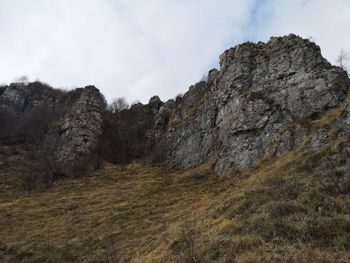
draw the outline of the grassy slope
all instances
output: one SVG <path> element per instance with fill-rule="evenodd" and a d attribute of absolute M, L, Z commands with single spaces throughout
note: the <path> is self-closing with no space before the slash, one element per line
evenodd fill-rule
<path fill-rule="evenodd" d="M 14 151 L 9 147 L 0 146 L 0 262 L 180 262 L 350 262 L 350 180 L 336 181 L 333 176 L 334 165 L 324 161 L 330 156 L 332 160 L 343 159 L 349 144 L 349 138 L 337 137 L 335 120 L 343 111 L 343 106 L 330 111 L 313 128 L 328 125 L 335 131 L 332 144 L 313 156 L 303 154 L 302 148 L 281 158 L 265 160 L 254 170 L 241 174 L 234 174 L 229 178 L 215 176 L 208 167 L 204 166 L 190 171 L 175 171 L 163 166 L 153 166 L 146 163 L 136 162 L 125 167 L 115 166 L 108 164 L 101 170 L 94 172 L 85 179 L 64 179 L 48 190 L 29 193 L 19 190 L 17 176 L 23 172 L 27 160 L 23 151 Z"/>
<path fill-rule="evenodd" d="M 191 262 L 350 262 L 350 197 L 345 188 L 338 191 L 329 191 L 332 183 L 313 174 L 306 174 L 305 169 L 299 169 L 306 162 L 302 154 L 292 153 L 287 156 L 274 162 L 270 161 L 271 165 L 261 164 L 260 168 L 245 174 L 236 175 L 229 179 L 216 177 L 205 167 L 185 172 L 170 170 L 165 167 L 134 163 L 124 168 L 108 165 L 102 170 L 96 172 L 87 179 L 68 179 L 61 181 L 50 190 L 32 193 L 19 192 L 11 179 L 21 166 L 23 156 L 19 154 L 10 157 L 8 166 L 1 170 L 0 231 L 0 238 L 7 246 L 6 253 L 23 261 L 36 262 L 100 262 L 108 256 L 111 263 L 117 257 L 123 262 L 190 262 L 187 257 L 195 257 L 198 261 Z"/>

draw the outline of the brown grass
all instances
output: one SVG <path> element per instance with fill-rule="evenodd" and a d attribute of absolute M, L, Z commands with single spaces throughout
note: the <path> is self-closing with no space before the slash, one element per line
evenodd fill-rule
<path fill-rule="evenodd" d="M 342 162 L 349 144 L 348 137 L 335 137 L 335 141 L 314 155 L 306 155 L 303 150 L 296 150 L 280 158 L 274 157 L 262 162 L 253 170 L 225 177 L 218 177 L 212 173 L 210 163 L 189 171 L 177 171 L 161 165 L 152 165 L 146 162 L 135 162 L 126 166 L 105 165 L 103 169 L 90 174 L 86 179 L 61 179 L 50 189 L 30 192 L 22 190 L 17 178 L 24 173 L 27 161 L 25 150 L 0 146 L 0 262 L 103 262 L 256 262 L 350 262 L 350 181 L 349 177 L 335 178 L 333 171 L 335 165 Z M 343 112 L 343 107 L 331 110 L 314 125 L 320 127 L 330 124 Z"/>

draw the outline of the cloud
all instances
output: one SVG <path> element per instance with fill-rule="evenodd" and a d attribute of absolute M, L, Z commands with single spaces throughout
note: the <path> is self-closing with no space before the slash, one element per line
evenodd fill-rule
<path fill-rule="evenodd" d="M 151 0 L 145 1 L 132 0 L 0 0 L 0 81 L 9 82 L 20 75 L 28 75 L 31 80 L 39 79 L 57 87 L 67 88 L 95 84 L 109 100 L 115 97 L 125 96 L 129 101 L 139 99 L 145 103 L 153 95 L 158 94 L 164 101 L 186 91 L 190 85 L 196 82 L 211 68 L 218 65 L 218 57 L 225 49 L 247 40 L 255 41 L 262 40 L 266 41 L 272 35 L 283 35 L 293 32 L 305 37 L 312 36 L 321 47 L 325 56 L 333 62 L 340 48 L 350 49 L 350 38 L 348 33 L 350 2 L 346 0 L 292 0 L 249 0 L 245 1 L 233 0 L 210 1 L 180 0 Z"/>
<path fill-rule="evenodd" d="M 338 54 L 342 48 L 350 52 L 350 36 L 349 32 L 350 20 L 350 1 L 346 0 L 295 0 L 291 1 L 287 0 L 282 0 L 276 1 L 272 0 L 264 1 L 264 5 L 260 9 L 259 23 L 256 23 L 256 32 L 255 39 L 266 41 L 272 35 L 276 36 L 294 33 L 306 38 L 310 38 L 314 41 L 321 47 L 322 53 L 330 62 L 334 63 Z M 265 17 L 269 17 L 268 21 Z"/>
<path fill-rule="evenodd" d="M 173 97 L 178 93 L 186 91 L 189 85 L 197 81 L 218 59 L 219 54 L 226 48 L 243 40 L 244 28 L 249 19 L 249 12 L 252 1 L 221 1 L 220 4 L 212 1 L 161 1 L 153 0 L 147 1 L 67 0 L 53 1 L 47 0 L 5 0 L 0 2 L 0 33 L 2 37 L 0 44 L 0 79 L 8 82 L 23 73 L 33 79 L 38 78 L 56 87 L 82 86 L 94 83 L 106 96 L 109 100 L 114 97 L 124 96 L 131 100 L 140 99 L 145 103 L 153 94 L 159 94 L 164 100 Z"/>

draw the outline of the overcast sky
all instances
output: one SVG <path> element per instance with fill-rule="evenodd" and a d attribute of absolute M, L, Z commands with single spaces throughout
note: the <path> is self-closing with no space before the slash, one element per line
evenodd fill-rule
<path fill-rule="evenodd" d="M 115 97 L 125 97 L 131 102 L 138 99 L 146 103 L 151 96 L 157 94 L 163 101 L 186 91 L 190 85 L 196 82 L 213 67 L 218 67 L 218 57 L 226 49 L 245 41 L 267 41 L 271 35 L 277 36 L 293 33 L 306 37 L 312 37 L 321 47 L 323 55 L 333 63 L 341 49 L 350 50 L 350 0 L 207 0 L 44 0 L 0 0 L 0 83 L 8 83 L 22 75 L 27 75 L 31 81 L 38 79 L 58 88 L 72 88 L 92 84 L 97 86 L 110 102 Z"/>

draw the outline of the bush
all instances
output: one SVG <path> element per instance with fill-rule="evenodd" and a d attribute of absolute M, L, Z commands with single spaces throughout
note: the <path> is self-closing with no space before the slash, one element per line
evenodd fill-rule
<path fill-rule="evenodd" d="M 198 237 L 197 228 L 197 222 L 196 218 L 193 213 L 190 218 L 185 218 L 182 226 L 179 240 L 177 240 L 172 244 L 171 249 L 177 260 L 177 262 L 190 263 L 200 263 L 197 248 Z"/>
<path fill-rule="evenodd" d="M 50 167 L 44 162 L 30 162 L 26 164 L 25 169 L 20 172 L 18 176 L 18 182 L 20 187 L 24 190 L 30 192 L 37 190 L 45 190 L 51 188 L 54 184 L 59 178 L 58 178 L 57 174 L 53 173 Z"/>
<path fill-rule="evenodd" d="M 127 164 L 133 160 L 142 158 L 149 154 L 152 149 L 149 144 L 149 138 L 147 132 L 153 128 L 154 124 L 154 118 L 147 105 L 141 105 L 138 107 L 133 107 L 127 110 L 120 111 L 116 114 L 108 110 L 104 115 L 104 121 L 103 134 L 101 140 L 101 149 L 99 150 L 105 160 L 118 164 Z"/>
<path fill-rule="evenodd" d="M 3 110 L 1 111 L 0 112 L 0 124 L 1 122 L 0 129 L 0 141 L 5 144 L 10 144 L 11 142 L 11 136 L 12 138 L 14 128 L 15 120 L 12 114 Z"/>
<path fill-rule="evenodd" d="M 125 110 L 129 109 L 130 105 L 128 103 L 125 98 L 121 97 L 119 98 L 113 99 L 112 103 L 109 106 L 109 110 L 114 113 L 117 113 L 122 111 Z"/>

